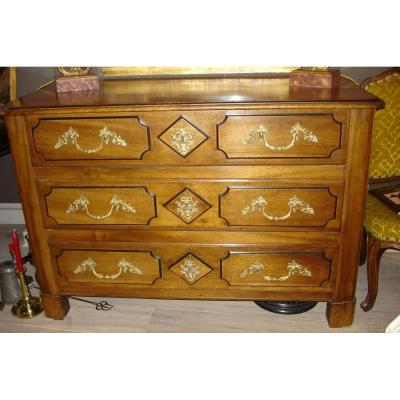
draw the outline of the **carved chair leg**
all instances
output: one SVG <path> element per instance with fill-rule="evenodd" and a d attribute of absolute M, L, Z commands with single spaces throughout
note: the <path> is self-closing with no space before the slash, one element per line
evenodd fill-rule
<path fill-rule="evenodd" d="M 379 268 L 380 259 L 385 249 L 382 249 L 381 241 L 370 234 L 368 234 L 367 264 L 368 284 L 368 292 L 366 297 L 361 304 L 361 308 L 365 311 L 369 311 L 374 305 L 377 295 L 378 290 Z"/>
<path fill-rule="evenodd" d="M 365 264 L 367 255 L 367 233 L 365 229 L 366 228 L 363 228 L 361 241 L 360 256 L 359 261 L 359 265 L 361 265 Z"/>

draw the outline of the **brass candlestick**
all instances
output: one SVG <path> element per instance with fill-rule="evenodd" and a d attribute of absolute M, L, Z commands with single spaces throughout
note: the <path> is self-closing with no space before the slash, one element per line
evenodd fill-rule
<path fill-rule="evenodd" d="M 13 306 L 11 310 L 14 315 L 22 319 L 29 319 L 34 317 L 41 313 L 43 309 L 40 298 L 32 296 L 31 294 L 24 275 L 24 271 L 22 265 L 18 268 L 15 254 L 14 253 L 15 249 L 10 246 L 10 252 L 17 270 L 17 274 L 21 290 L 22 295 L 22 299 L 15 304 Z"/>
<path fill-rule="evenodd" d="M 41 313 L 43 309 L 40 298 L 32 296 L 28 287 L 25 281 L 24 273 L 19 272 L 17 273 L 21 289 L 22 295 L 22 299 L 12 307 L 12 313 L 16 316 L 23 319 L 29 319 L 34 317 Z"/>

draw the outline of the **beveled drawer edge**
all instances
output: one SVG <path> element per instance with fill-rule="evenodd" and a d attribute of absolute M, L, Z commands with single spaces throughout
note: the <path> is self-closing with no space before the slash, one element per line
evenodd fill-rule
<path fill-rule="evenodd" d="M 95 252 L 104 252 L 127 253 L 146 253 L 150 255 L 158 264 L 158 271 L 159 275 L 150 283 L 136 282 L 138 283 L 133 282 L 127 283 L 130 285 L 144 285 L 148 286 L 153 285 L 162 278 L 162 266 L 161 257 L 157 255 L 151 249 L 147 249 L 121 250 L 108 250 L 104 249 L 82 248 L 76 248 L 70 247 L 66 248 L 58 246 L 50 245 L 51 250 L 52 254 L 52 258 L 54 261 L 54 265 L 59 276 L 62 276 L 65 282 L 72 283 L 86 283 L 84 282 L 73 282 L 69 281 L 65 275 L 59 270 L 58 259 L 62 256 L 65 251 L 73 251 L 82 252 L 86 251 Z M 118 281 L 112 283 L 117 285 L 128 284 L 125 282 L 116 282 Z M 95 284 L 95 281 L 90 283 Z"/>
<path fill-rule="evenodd" d="M 136 115 L 122 116 L 108 116 L 106 114 L 97 116 L 73 117 L 58 117 L 60 118 L 52 117 L 39 117 L 36 125 L 32 125 L 30 128 L 32 144 L 32 152 L 40 156 L 44 161 L 51 162 L 79 161 L 80 160 L 92 161 L 94 159 L 81 157 L 71 159 L 65 158 L 57 160 L 47 158 L 44 154 L 37 149 L 35 138 L 35 131 L 40 125 L 42 121 L 49 121 L 72 120 L 90 120 L 113 119 L 117 120 L 126 119 L 137 119 L 138 123 L 146 129 L 147 147 L 141 154 L 138 158 L 133 157 L 124 159 L 122 158 L 117 159 L 113 158 L 106 158 L 96 159 L 96 161 L 112 161 L 119 160 L 123 161 L 136 160 L 142 160 L 144 156 L 147 152 L 151 151 L 151 131 L 150 126 L 147 125 L 140 116 Z"/>
<path fill-rule="evenodd" d="M 222 198 L 228 194 L 231 189 L 247 189 L 251 190 L 260 189 L 304 189 L 313 190 L 326 189 L 331 197 L 333 197 L 335 202 L 334 209 L 334 213 L 332 218 L 326 221 L 325 225 L 319 227 L 326 227 L 330 221 L 337 219 L 338 200 L 338 196 L 332 193 L 329 186 L 309 187 L 310 186 L 298 187 L 288 187 L 266 186 L 259 187 L 257 186 L 227 186 L 227 190 L 218 196 L 218 216 L 225 221 L 228 226 L 236 226 L 240 227 L 241 226 L 245 227 L 246 226 L 260 226 L 258 225 L 244 225 L 230 224 L 228 220 L 221 215 L 221 202 Z M 318 228 L 318 226 L 313 226 L 301 225 L 300 227 L 311 228 Z M 286 228 L 294 227 L 299 227 L 298 225 L 285 225 Z"/>
<path fill-rule="evenodd" d="M 337 120 L 334 115 L 334 112 L 320 113 L 322 112 L 314 113 L 285 113 L 262 114 L 264 113 L 256 114 L 238 114 L 227 112 L 223 120 L 216 125 L 216 149 L 220 151 L 224 154 L 226 159 L 241 159 L 246 160 L 261 159 L 265 159 L 272 158 L 277 159 L 281 158 L 288 159 L 330 159 L 333 153 L 343 148 L 343 122 Z M 279 116 L 330 116 L 334 122 L 340 126 L 339 144 L 337 148 L 332 149 L 328 156 L 321 156 L 303 157 L 299 156 L 287 157 L 233 157 L 228 155 L 220 146 L 220 127 L 225 124 L 229 117 L 236 117 L 234 116 L 245 117 L 250 116 L 257 117 L 272 116 L 270 117 Z"/>
<path fill-rule="evenodd" d="M 272 285 L 251 285 L 247 284 L 237 285 L 233 284 L 226 279 L 223 275 L 223 262 L 228 259 L 231 255 L 238 254 L 258 254 L 262 255 L 265 254 L 269 255 L 270 254 L 275 255 L 273 254 L 292 255 L 321 255 L 329 264 L 329 275 L 325 280 L 321 281 L 319 285 L 311 285 L 305 286 L 310 288 L 314 287 L 318 287 L 325 288 L 332 285 L 332 281 L 334 278 L 333 264 L 334 256 L 337 252 L 338 248 L 331 248 L 333 254 L 330 258 L 326 253 L 326 249 L 321 247 L 321 251 L 279 251 L 250 251 L 228 250 L 226 256 L 220 259 L 220 278 L 228 283 L 229 286 L 240 287 L 266 287 L 270 288 Z M 301 285 L 285 285 L 284 287 L 290 288 L 291 287 L 298 287 Z"/>
<path fill-rule="evenodd" d="M 81 188 L 94 189 L 125 188 L 131 189 L 136 188 L 141 188 L 145 191 L 148 196 L 153 198 L 153 203 L 154 215 L 148 219 L 145 225 L 147 226 L 150 225 L 150 221 L 158 216 L 157 201 L 157 196 L 149 191 L 146 186 L 90 186 L 86 187 L 78 186 L 63 186 L 56 185 L 52 186 L 49 186 L 49 190 L 46 192 L 39 191 L 43 200 L 44 209 L 46 213 L 45 215 L 54 222 L 55 226 L 63 225 L 66 226 L 70 225 L 83 226 L 98 226 L 94 224 L 70 224 L 60 223 L 56 221 L 54 217 L 49 214 L 48 205 L 46 199 L 53 191 L 53 189 L 61 188 L 62 189 L 77 189 Z M 111 224 L 114 226 L 126 226 L 126 224 Z M 142 224 L 129 224 L 132 225 L 144 225 Z"/>

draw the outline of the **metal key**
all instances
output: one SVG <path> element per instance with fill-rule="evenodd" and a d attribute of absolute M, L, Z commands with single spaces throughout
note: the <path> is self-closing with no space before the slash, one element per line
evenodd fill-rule
<path fill-rule="evenodd" d="M 96 310 L 107 311 L 111 310 L 114 306 L 105 301 L 95 302 L 72 296 L 69 296 L 69 298 L 95 305 L 96 306 Z M 39 287 L 33 284 L 32 286 L 32 284 L 28 287 L 31 288 L 40 289 Z"/>
<path fill-rule="evenodd" d="M 72 296 L 69 296 L 69 298 L 95 305 L 96 306 L 96 310 L 107 311 L 111 310 L 114 306 L 105 301 L 96 302 Z"/>

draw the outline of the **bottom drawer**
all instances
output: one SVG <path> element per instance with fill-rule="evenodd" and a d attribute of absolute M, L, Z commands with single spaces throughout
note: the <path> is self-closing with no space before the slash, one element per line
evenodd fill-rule
<path fill-rule="evenodd" d="M 63 293 L 79 293 L 91 295 L 99 294 L 121 296 L 173 298 L 236 298 L 236 293 L 247 291 L 251 299 L 253 291 L 259 293 L 258 297 L 270 291 L 293 292 L 299 293 L 302 291 L 331 292 L 334 286 L 338 247 L 323 248 L 315 246 L 245 246 L 238 248 L 223 246 L 194 246 L 171 244 L 148 246 L 138 244 L 114 244 L 91 245 L 90 250 L 81 243 L 81 248 L 62 248 L 53 246 L 51 250 L 53 257 L 53 268 L 60 288 Z"/>

